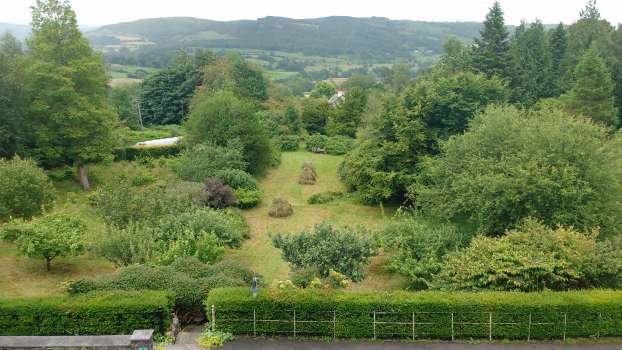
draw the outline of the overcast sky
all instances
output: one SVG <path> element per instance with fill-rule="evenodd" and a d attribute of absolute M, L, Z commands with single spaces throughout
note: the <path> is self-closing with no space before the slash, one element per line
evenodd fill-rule
<path fill-rule="evenodd" d="M 297 18 L 309 18 L 339 15 L 362 17 L 378 16 L 399 19 L 435 21 L 482 21 L 493 0 L 367 0 L 180 0 L 70 0 L 81 25 L 100 25 L 134 20 L 144 18 L 180 16 L 187 16 L 217 20 L 252 19 L 268 16 L 279 16 Z M 578 18 L 580 10 L 587 0 L 502 0 L 501 3 L 506 15 L 507 24 L 518 24 L 522 19 L 531 21 L 537 18 L 546 23 L 571 22 Z M 26 24 L 31 21 L 29 7 L 36 2 L 32 0 L 0 0 L 0 22 L 5 22 Z M 599 0 L 598 5 L 604 18 L 615 24 L 622 23 L 622 0 Z"/>

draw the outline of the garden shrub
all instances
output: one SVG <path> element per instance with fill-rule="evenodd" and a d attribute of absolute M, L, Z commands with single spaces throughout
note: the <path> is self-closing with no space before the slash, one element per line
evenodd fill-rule
<path fill-rule="evenodd" d="M 281 151 L 286 152 L 290 152 L 297 151 L 299 148 L 300 141 L 300 137 L 297 135 L 284 135 L 280 136 Z"/>
<path fill-rule="evenodd" d="M 169 266 L 154 266 L 136 265 L 125 267 L 110 275 L 104 275 L 91 279 L 80 279 L 69 284 L 68 291 L 71 295 L 75 295 L 97 291 L 121 290 L 132 291 L 146 291 L 151 290 L 171 292 L 174 298 L 175 309 L 182 320 L 186 322 L 197 316 L 202 314 L 201 302 L 205 299 L 208 293 L 212 288 L 230 286 L 245 286 L 250 285 L 253 273 L 236 264 L 220 262 L 213 265 L 204 264 L 196 257 L 183 257 L 178 259 Z"/>
<path fill-rule="evenodd" d="M 130 223 L 126 228 L 119 228 L 112 226 L 103 234 L 99 235 L 93 244 L 92 251 L 99 256 L 104 258 L 118 267 L 145 263 L 155 260 L 161 253 L 161 245 L 156 242 L 152 228 L 140 223 Z"/>
<path fill-rule="evenodd" d="M 244 219 L 237 210 L 217 210 L 209 208 L 199 208 L 192 211 L 167 215 L 161 218 L 157 224 L 157 230 L 159 233 L 159 239 L 169 241 L 174 240 L 178 232 L 188 229 L 197 234 L 202 231 L 212 233 L 224 244 L 231 247 L 240 247 L 243 241 L 249 237 L 249 228 Z"/>
<path fill-rule="evenodd" d="M 291 277 L 292 282 L 296 287 L 305 288 L 309 287 L 312 280 L 320 275 L 319 270 L 315 267 L 308 267 L 304 268 L 297 268 L 292 270 Z"/>
<path fill-rule="evenodd" d="M 526 340 L 529 334 L 531 339 L 560 339 L 564 337 L 613 337 L 622 335 L 622 291 L 593 290 L 589 291 L 524 293 L 494 292 L 467 293 L 463 292 L 397 292 L 369 293 L 308 289 L 260 290 L 255 299 L 245 287 L 217 289 L 211 291 L 205 303 L 206 307 L 216 306 L 217 330 L 240 334 L 270 335 L 292 331 L 292 316 L 295 309 L 297 320 L 317 320 L 323 323 L 297 323 L 297 332 L 306 336 L 325 336 L 349 339 L 381 338 L 401 338 L 412 339 L 412 324 L 413 312 L 416 321 L 415 338 L 452 340 L 452 332 L 456 339 L 486 339 L 490 336 L 495 339 L 515 339 Z M 286 322 L 257 322 L 254 330 L 252 322 L 245 321 L 253 318 L 253 311 L 259 319 L 282 320 Z M 373 324 L 374 314 L 377 322 L 398 322 L 403 324 Z M 489 317 L 493 318 L 493 326 L 489 328 Z M 333 326 L 333 316 L 337 322 Z"/>
<path fill-rule="evenodd" d="M 343 192 L 326 191 L 326 192 L 317 193 L 312 195 L 307 199 L 307 203 L 312 205 L 315 204 L 323 204 L 328 203 L 341 198 L 343 197 Z"/>
<path fill-rule="evenodd" d="M 209 349 L 216 347 L 221 347 L 225 343 L 234 339 L 234 336 L 230 333 L 226 332 L 214 331 L 207 329 L 198 337 L 197 342 L 202 347 Z"/>
<path fill-rule="evenodd" d="M 169 328 L 172 311 L 172 299 L 169 293 L 160 292 L 140 291 L 142 292 L 116 292 L 88 294 L 77 296 L 36 298 L 0 299 L 0 334 L 8 336 L 75 335 L 101 335 L 130 334 L 137 329 L 154 329 L 157 334 L 164 334 Z"/>
<path fill-rule="evenodd" d="M 283 217 L 287 217 L 293 215 L 293 207 L 286 199 L 278 197 L 274 199 L 271 206 L 269 210 L 269 216 L 279 218 Z"/>
<path fill-rule="evenodd" d="M 227 146 L 218 146 L 210 144 L 200 144 L 191 149 L 185 151 L 178 157 L 173 169 L 181 179 L 189 181 L 204 182 L 207 177 L 215 177 L 217 172 L 225 170 L 235 169 L 245 171 L 247 164 L 243 157 L 241 144 L 233 139 Z"/>
<path fill-rule="evenodd" d="M 158 262 L 165 265 L 173 263 L 177 258 L 188 257 L 195 257 L 200 261 L 204 263 L 212 263 L 221 259 L 224 254 L 224 248 L 218 238 L 212 233 L 207 233 L 203 231 L 195 233 L 188 229 L 184 231 L 178 232 L 175 240 L 170 243 L 166 251 L 158 257 Z"/>
<path fill-rule="evenodd" d="M 418 290 L 432 288 L 434 287 L 434 278 L 442 269 L 446 256 L 457 251 L 467 245 L 471 237 L 457 229 L 454 225 L 443 223 L 432 223 L 421 217 L 407 214 L 396 218 L 383 228 L 382 237 L 385 248 L 394 253 L 390 259 L 387 266 L 390 271 L 399 273 L 407 277 L 409 281 L 409 288 Z"/>
<path fill-rule="evenodd" d="M 298 234 L 277 235 L 273 237 L 273 245 L 281 250 L 282 258 L 296 268 L 317 268 L 322 278 L 328 277 L 331 269 L 346 275 L 354 281 L 361 281 L 364 277 L 364 268 L 368 263 L 370 257 L 376 255 L 376 248 L 375 243 L 369 235 L 356 233 L 348 227 L 337 228 L 325 223 L 315 225 L 314 231 L 303 231 Z"/>
<path fill-rule="evenodd" d="M 45 210 L 51 208 L 53 204 L 55 193 L 54 187 L 43 170 L 38 167 L 34 161 L 30 160 L 23 160 L 18 157 L 8 160 L 0 159 L 0 221 L 4 221 L 10 218 L 30 218 L 41 213 Z"/>
<path fill-rule="evenodd" d="M 326 144 L 328 141 L 328 136 L 320 134 L 313 134 L 308 137 L 305 142 L 305 147 L 307 151 L 314 152 L 318 152 L 318 150 L 325 150 L 326 148 Z"/>
<path fill-rule="evenodd" d="M 508 231 L 504 236 L 496 238 L 478 237 L 473 240 L 468 248 L 449 257 L 440 269 L 437 282 L 441 288 L 456 290 L 492 290 L 525 291 L 584 289 L 597 288 L 622 288 L 622 250 L 606 240 L 602 242 L 596 241 L 597 231 L 585 234 L 571 228 L 559 227 L 552 230 L 534 219 L 529 219 L 520 225 L 516 230 Z"/>
<path fill-rule="evenodd" d="M 232 188 L 226 185 L 220 180 L 216 178 L 207 178 L 205 181 L 205 191 L 206 193 L 205 204 L 210 207 L 218 209 L 221 209 L 235 205 L 237 200 L 234 193 Z"/>
<path fill-rule="evenodd" d="M 270 165 L 271 167 L 275 167 L 281 164 L 282 160 L 282 154 L 281 149 L 280 142 L 278 138 L 274 138 L 269 142 L 271 143 L 270 152 Z"/>
<path fill-rule="evenodd" d="M 246 189 L 255 190 L 258 188 L 257 184 L 251 175 L 246 172 L 242 170 L 236 169 L 226 169 L 215 172 L 214 177 L 219 179 L 225 184 L 229 186 L 234 189 Z"/>
<path fill-rule="evenodd" d="M 242 188 L 234 190 L 234 194 L 236 198 L 236 206 L 242 209 L 246 209 L 256 207 L 261 201 L 263 194 L 259 189 L 253 189 Z"/>
<path fill-rule="evenodd" d="M 343 155 L 347 153 L 353 149 L 355 145 L 355 139 L 345 136 L 335 136 L 328 138 L 325 144 L 325 149 L 327 154 L 336 155 Z"/>

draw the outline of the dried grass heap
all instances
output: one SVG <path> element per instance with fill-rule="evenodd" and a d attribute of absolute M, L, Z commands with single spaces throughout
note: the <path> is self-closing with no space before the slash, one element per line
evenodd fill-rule
<path fill-rule="evenodd" d="M 280 197 L 276 197 L 273 201 L 269 211 L 269 216 L 272 217 L 279 217 L 279 218 L 291 216 L 293 213 L 293 208 L 291 204 L 285 199 Z"/>
<path fill-rule="evenodd" d="M 304 162 L 303 165 L 302 169 L 302 173 L 299 178 L 299 184 L 304 185 L 313 185 L 316 183 L 317 177 L 317 173 L 314 165 L 310 162 Z"/>

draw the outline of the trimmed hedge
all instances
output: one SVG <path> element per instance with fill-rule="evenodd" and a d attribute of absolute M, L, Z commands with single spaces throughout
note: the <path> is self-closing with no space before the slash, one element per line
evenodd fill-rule
<path fill-rule="evenodd" d="M 103 335 L 130 334 L 137 329 L 154 329 L 156 333 L 163 334 L 169 329 L 173 310 L 173 303 L 170 294 L 165 292 L 144 291 L 136 292 L 97 293 L 74 297 L 23 298 L 17 299 L 0 299 L 0 335 L 6 336 L 25 335 Z"/>
<path fill-rule="evenodd" d="M 374 338 L 374 332 L 377 338 L 400 338 L 413 339 L 412 320 L 415 319 L 415 337 L 423 339 L 452 339 L 452 334 L 457 339 L 479 338 L 514 339 L 550 339 L 568 337 L 622 336 L 622 291 L 600 290 L 565 292 L 521 293 L 496 292 L 470 293 L 424 292 L 412 293 L 404 292 L 371 294 L 307 289 L 279 290 L 264 290 L 254 299 L 247 288 L 224 288 L 211 291 L 205 303 L 208 309 L 212 304 L 216 306 L 216 325 L 219 330 L 240 334 L 253 334 L 253 316 L 258 320 L 282 320 L 286 322 L 256 322 L 256 334 L 292 334 L 295 309 L 297 335 L 333 336 L 333 332 L 339 338 Z M 323 321 L 315 323 L 300 321 Z M 374 311 L 376 323 L 374 328 Z"/>
<path fill-rule="evenodd" d="M 123 148 L 118 148 L 114 150 L 114 161 L 120 161 L 125 160 L 130 161 L 142 158 L 156 158 L 179 155 L 185 146 L 179 143 L 178 144 L 163 146 L 140 146 L 142 147 L 131 146 Z"/>

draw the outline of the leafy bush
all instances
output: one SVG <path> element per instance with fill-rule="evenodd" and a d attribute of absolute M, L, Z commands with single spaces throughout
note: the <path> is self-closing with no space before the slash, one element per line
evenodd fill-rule
<path fill-rule="evenodd" d="M 335 136 L 328 138 L 325 144 L 325 149 L 327 154 L 336 155 L 342 155 L 347 153 L 353 149 L 355 144 L 355 139 L 345 136 Z"/>
<path fill-rule="evenodd" d="M 296 151 L 299 149 L 300 137 L 296 135 L 282 135 L 280 137 L 281 151 L 287 152 L 291 152 Z"/>
<path fill-rule="evenodd" d="M 113 274 L 100 276 L 93 279 L 83 279 L 69 283 L 68 292 L 73 295 L 86 293 L 94 291 L 119 290 L 136 291 L 156 290 L 161 291 L 169 291 L 173 293 L 175 306 L 184 321 L 188 321 L 195 315 L 203 313 L 201 306 L 210 289 L 215 287 L 236 286 L 246 286 L 250 285 L 253 273 L 233 263 L 219 263 L 212 265 L 204 264 L 195 257 L 185 257 L 176 260 L 169 266 L 153 266 L 135 265 L 122 268 Z M 222 278 L 225 274 L 227 278 Z"/>
<path fill-rule="evenodd" d="M 183 126 L 187 132 L 185 138 L 191 146 L 204 143 L 211 143 L 221 146 L 227 146 L 234 138 L 240 141 L 243 158 L 247 163 L 247 170 L 253 174 L 262 174 L 270 167 L 271 159 L 271 144 L 268 132 L 256 114 L 257 108 L 255 104 L 248 100 L 239 98 L 229 91 L 222 91 L 211 92 L 201 88 L 195 96 L 189 115 Z"/>
<path fill-rule="evenodd" d="M 8 160 L 0 159 L 0 221 L 6 220 L 12 217 L 30 218 L 41 213 L 52 206 L 55 193 L 54 188 L 44 171 L 38 167 L 33 160 L 23 160 L 18 157 Z"/>
<path fill-rule="evenodd" d="M 622 336 L 622 292 L 598 290 L 570 292 L 517 293 L 499 292 L 464 293 L 456 292 L 419 292 L 369 293 L 306 289 L 260 290 L 257 297 L 253 298 L 247 287 L 218 289 L 211 291 L 205 303 L 207 307 L 214 305 L 218 311 L 216 323 L 219 330 L 236 334 L 247 334 L 270 335 L 292 330 L 292 309 L 301 319 L 323 321 L 316 323 L 296 323 L 299 334 L 354 339 L 389 338 L 401 337 L 412 340 L 412 318 L 414 312 L 416 324 L 416 337 L 427 339 L 452 339 L 452 334 L 458 339 L 516 339 L 526 340 L 529 334 L 532 339 L 561 339 L 563 335 L 567 337 Z M 245 320 L 252 319 L 253 311 L 263 319 L 284 320 L 289 322 L 258 322 L 255 329 Z M 493 327 L 487 325 L 492 314 Z M 383 324 L 379 322 L 394 322 L 402 324 Z M 336 327 L 332 324 L 333 316 L 336 320 Z M 374 314 L 377 321 L 374 326 Z M 545 322 L 546 326 L 538 325 Z"/>
<path fill-rule="evenodd" d="M 317 193 L 312 195 L 307 199 L 307 203 L 312 205 L 315 204 L 323 204 L 328 203 L 341 198 L 343 197 L 343 193 L 341 192 L 327 191 L 325 192 Z"/>
<path fill-rule="evenodd" d="M 326 135 L 318 134 L 313 134 L 308 137 L 305 142 L 305 147 L 307 151 L 313 152 L 319 150 L 317 149 L 321 149 L 325 150 L 327 142 L 328 142 L 328 138 Z"/>
<path fill-rule="evenodd" d="M 442 156 L 428 159 L 423 163 L 420 180 L 409 188 L 411 198 L 428 213 L 436 217 L 458 221 L 474 226 L 478 233 L 496 235 L 513 228 L 527 217 L 533 217 L 550 226 L 561 224 L 585 230 L 600 226 L 605 234 L 617 233 L 622 225 L 622 170 L 621 135 L 610 136 L 610 129 L 597 125 L 586 119 L 574 117 L 562 111 L 548 107 L 531 111 L 522 111 L 510 106 L 489 108 L 473 120 L 467 132 L 450 139 L 442 145 Z"/>
<path fill-rule="evenodd" d="M 306 288 L 310 286 L 312 280 L 320 276 L 319 270 L 315 267 L 307 267 L 305 268 L 298 268 L 293 270 L 291 274 L 291 280 L 294 285 L 301 288 Z"/>
<path fill-rule="evenodd" d="M 218 172 L 229 170 L 237 170 L 244 171 L 247 166 L 242 154 L 242 145 L 238 142 L 234 140 L 229 142 L 227 146 L 218 146 L 211 144 L 200 144 L 190 149 L 185 151 L 178 157 L 173 169 L 181 179 L 189 181 L 202 182 L 209 177 L 216 177 Z"/>
<path fill-rule="evenodd" d="M 8 336 L 59 335 L 97 335 L 130 334 L 137 329 L 154 329 L 157 334 L 164 334 L 169 328 L 172 310 L 172 299 L 167 292 L 120 292 L 100 293 L 77 296 L 63 297 L 0 299 L 0 334 Z"/>
<path fill-rule="evenodd" d="M 224 254 L 224 248 L 222 244 L 214 234 L 202 231 L 197 234 L 189 230 L 178 232 L 176 239 L 169 244 L 168 248 L 158 259 L 160 263 L 167 265 L 173 263 L 177 258 L 188 257 L 195 257 L 200 261 L 204 263 L 212 263 L 221 259 Z"/>
<path fill-rule="evenodd" d="M 257 184 L 251 175 L 244 171 L 237 169 L 226 169 L 215 172 L 214 177 L 219 179 L 225 184 L 229 186 L 234 189 L 247 189 L 254 190 L 258 189 Z"/>
<path fill-rule="evenodd" d="M 249 229 L 244 219 L 237 211 L 231 210 L 216 210 L 208 208 L 200 208 L 192 211 L 168 215 L 161 218 L 157 224 L 157 231 L 160 235 L 158 239 L 169 241 L 174 240 L 178 232 L 189 229 L 196 234 L 202 231 L 212 233 L 224 244 L 231 247 L 240 247 L 242 242 L 249 237 Z"/>
<path fill-rule="evenodd" d="M 86 226 L 81 220 L 65 214 L 51 214 L 28 223 L 24 223 L 17 227 L 13 226 L 14 231 L 11 233 L 16 235 L 15 243 L 19 253 L 32 258 L 43 259 L 45 260 L 47 270 L 51 270 L 51 261 L 56 258 L 71 255 L 80 255 L 84 250 L 83 236 L 86 231 Z"/>
<path fill-rule="evenodd" d="M 455 227 L 449 224 L 432 224 L 421 217 L 406 215 L 387 225 L 382 232 L 385 248 L 396 253 L 391 257 L 388 268 L 392 271 L 405 275 L 409 280 L 410 288 L 419 290 L 433 287 L 434 278 L 442 269 L 446 256 L 467 245 L 470 237 L 462 233 Z"/>
<path fill-rule="evenodd" d="M 235 195 L 231 187 L 227 186 L 220 180 L 216 178 L 207 178 L 205 181 L 205 191 L 206 193 L 205 204 L 210 207 L 214 208 L 221 209 L 232 206 L 237 202 Z"/>
<path fill-rule="evenodd" d="M 183 212 L 192 206 L 197 200 L 195 190 L 191 188 L 186 192 L 181 192 L 179 186 L 168 186 L 157 183 L 149 186 L 137 187 L 132 186 L 131 181 L 125 177 L 116 177 L 112 183 L 102 187 L 90 195 L 89 200 L 96 208 L 99 214 L 103 216 L 108 223 L 119 228 L 124 228 L 133 222 L 155 221 L 163 215 Z"/>
<path fill-rule="evenodd" d="M 289 262 L 294 268 L 306 268 L 310 267 L 317 268 L 321 277 L 327 277 L 331 269 L 344 274 L 356 282 L 364 278 L 364 268 L 370 257 L 376 254 L 375 244 L 369 236 L 364 234 L 358 234 L 349 228 L 333 228 L 330 224 L 317 224 L 313 232 L 305 231 L 295 235 L 277 235 L 273 237 L 273 243 L 275 247 L 280 249 L 284 260 Z"/>
<path fill-rule="evenodd" d="M 234 192 L 236 199 L 236 206 L 243 209 L 252 208 L 257 206 L 261 201 L 263 194 L 259 189 L 249 189 L 241 188 L 234 190 Z"/>
<path fill-rule="evenodd" d="M 225 342 L 231 341 L 235 338 L 231 333 L 218 331 L 205 330 L 197 339 L 197 343 L 201 346 L 210 349 L 214 347 L 219 347 L 223 346 Z"/>
<path fill-rule="evenodd" d="M 161 253 L 161 245 L 155 241 L 153 231 L 151 228 L 139 223 L 131 223 L 125 228 L 110 227 L 105 234 L 99 236 L 95 242 L 92 250 L 98 255 L 113 263 L 116 266 L 126 266 L 134 264 L 141 264 L 155 260 Z"/>
<path fill-rule="evenodd" d="M 580 289 L 599 288 L 622 288 L 622 248 L 613 246 L 610 242 L 599 242 L 595 240 L 597 232 L 588 235 L 563 227 L 551 229 L 534 220 L 527 220 L 518 229 L 507 232 L 504 236 L 497 238 L 478 237 L 474 239 L 469 247 L 463 251 L 449 257 L 442 267 L 438 276 L 440 286 L 447 289 L 527 291 Z"/>

